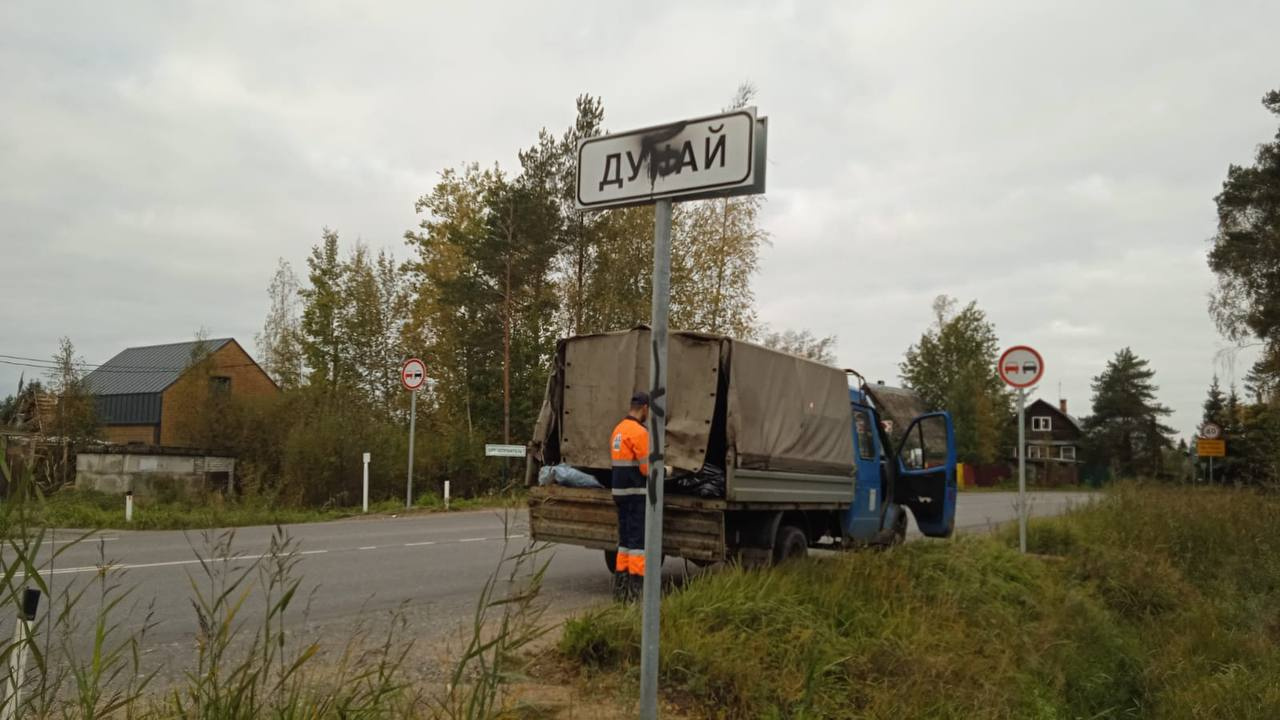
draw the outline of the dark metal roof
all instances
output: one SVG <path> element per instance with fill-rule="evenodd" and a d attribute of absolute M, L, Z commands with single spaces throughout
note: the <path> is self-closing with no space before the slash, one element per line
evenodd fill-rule
<path fill-rule="evenodd" d="M 118 425 L 141 424 L 149 425 L 158 424 L 161 420 L 161 403 L 162 393 L 149 393 L 104 395 L 94 396 L 97 414 L 100 422 L 106 425 Z"/>
<path fill-rule="evenodd" d="M 234 340 L 232 338 L 215 339 L 129 348 L 121 352 L 86 376 L 85 380 L 92 394 L 100 396 L 119 395 L 132 395 L 161 392 L 178 379 L 191 363 L 196 351 L 203 341 L 203 353 L 213 353 Z"/>

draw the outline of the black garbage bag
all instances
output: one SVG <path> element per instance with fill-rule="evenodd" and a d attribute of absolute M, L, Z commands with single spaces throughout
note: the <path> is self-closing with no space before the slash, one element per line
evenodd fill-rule
<path fill-rule="evenodd" d="M 695 473 L 682 473 L 673 475 L 666 485 L 667 491 L 678 494 L 698 496 L 704 498 L 724 498 L 726 490 L 724 470 L 718 466 L 707 464 Z"/>

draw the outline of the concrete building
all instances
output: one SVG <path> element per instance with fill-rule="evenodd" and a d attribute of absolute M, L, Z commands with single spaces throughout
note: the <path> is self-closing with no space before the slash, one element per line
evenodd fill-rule
<path fill-rule="evenodd" d="M 103 428 L 103 439 L 110 443 L 187 447 L 200 444 L 191 434 L 191 429 L 210 405 L 210 398 L 222 397 L 239 398 L 274 395 L 280 389 L 233 338 L 218 339 L 129 348 L 119 353 L 86 377 L 86 382 L 95 399 L 98 416 Z"/>

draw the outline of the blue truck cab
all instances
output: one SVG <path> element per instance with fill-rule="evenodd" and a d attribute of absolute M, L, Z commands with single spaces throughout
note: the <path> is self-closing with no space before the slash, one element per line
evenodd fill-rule
<path fill-rule="evenodd" d="M 931 537 L 948 537 L 954 532 L 957 483 L 954 427 L 949 413 L 935 412 L 916 415 L 906 428 L 896 427 L 888 412 L 891 406 L 911 407 L 910 397 L 897 389 L 861 384 L 849 390 L 856 473 L 854 497 L 843 517 L 842 527 L 844 538 L 854 543 L 877 544 L 900 541 L 905 537 L 908 524 L 907 509 L 911 512 L 921 533 Z"/>

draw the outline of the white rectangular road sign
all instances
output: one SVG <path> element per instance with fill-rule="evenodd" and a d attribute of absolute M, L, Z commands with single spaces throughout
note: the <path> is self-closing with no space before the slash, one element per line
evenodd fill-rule
<path fill-rule="evenodd" d="M 577 206 L 582 210 L 650 203 L 661 198 L 695 199 L 701 197 L 756 193 L 764 192 L 764 164 L 766 140 L 766 118 L 757 119 L 754 106 L 720 114 L 643 129 L 583 139 L 578 146 Z"/>
<path fill-rule="evenodd" d="M 522 445 L 485 444 L 485 455 L 499 457 L 525 457 L 526 453 L 526 447 Z"/>

